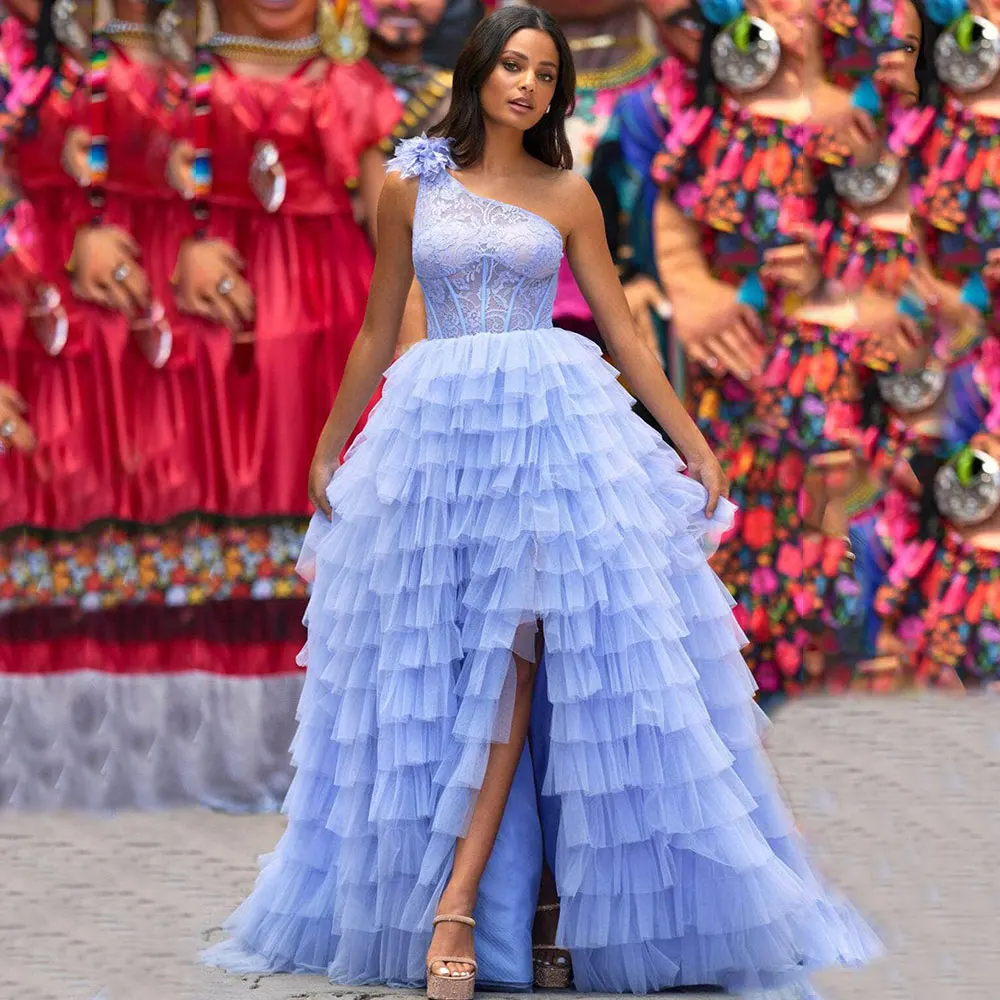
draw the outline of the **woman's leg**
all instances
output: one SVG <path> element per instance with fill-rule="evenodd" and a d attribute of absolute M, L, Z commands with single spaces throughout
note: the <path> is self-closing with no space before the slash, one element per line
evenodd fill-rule
<path fill-rule="evenodd" d="M 560 902 L 554 876 L 547 863 L 543 869 L 532 935 L 533 939 L 533 961 L 536 987 L 547 988 L 566 988 L 571 980 L 571 956 L 568 950 L 554 947 L 558 927 Z"/>
<path fill-rule="evenodd" d="M 509 742 L 492 744 L 481 790 L 478 796 L 466 837 L 457 841 L 451 876 L 441 896 L 437 913 L 471 916 L 476 906 L 479 884 L 491 854 L 526 738 L 530 718 L 534 682 L 543 644 L 539 631 L 534 664 L 514 654 L 516 689 Z M 428 952 L 428 964 L 437 975 L 470 973 L 473 966 L 459 963 L 434 963 L 435 955 L 474 957 L 474 933 L 472 928 L 458 923 L 441 923 L 435 929 Z"/>

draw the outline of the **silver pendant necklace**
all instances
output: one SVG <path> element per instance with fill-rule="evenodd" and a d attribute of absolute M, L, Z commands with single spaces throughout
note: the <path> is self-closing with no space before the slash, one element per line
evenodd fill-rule
<path fill-rule="evenodd" d="M 869 166 L 848 166 L 831 170 L 832 183 L 837 196 L 852 206 L 858 208 L 866 208 L 882 203 L 891 195 L 898 185 L 902 171 L 900 160 L 894 156 L 886 154 L 876 163 Z"/>
<path fill-rule="evenodd" d="M 1000 464 L 985 452 L 969 449 L 941 468 L 935 477 L 934 490 L 937 507 L 943 517 L 961 527 L 971 527 L 982 523 L 990 518 L 1000 507 Z"/>

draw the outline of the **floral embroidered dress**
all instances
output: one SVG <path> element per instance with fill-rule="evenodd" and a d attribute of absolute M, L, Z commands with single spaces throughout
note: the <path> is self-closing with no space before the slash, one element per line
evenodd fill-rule
<path fill-rule="evenodd" d="M 713 563 L 737 601 L 737 617 L 754 642 L 747 654 L 761 692 L 794 694 L 820 683 L 806 668 L 820 672 L 822 657 L 805 657 L 807 652 L 829 653 L 835 649 L 833 635 L 859 618 L 858 591 L 849 581 L 850 557 L 845 540 L 826 536 L 819 529 L 827 487 L 824 456 L 844 453 L 857 414 L 849 374 L 859 343 L 857 333 L 790 319 L 796 302 L 779 288 L 765 288 L 764 324 L 768 343 L 764 375 L 752 389 L 729 375 L 719 380 L 694 364 L 688 368 L 689 406 L 731 476 L 733 498 L 740 508 L 733 532 L 722 543 Z M 681 208 L 701 225 L 706 256 L 716 276 L 733 285 L 752 279 L 769 247 L 789 244 L 791 225 L 811 221 L 810 128 L 750 114 L 727 98 L 720 112 L 694 108 L 678 120 L 654 166 L 654 174 Z"/>
<path fill-rule="evenodd" d="M 858 522 L 859 545 L 872 576 L 873 623 L 869 632 L 883 637 L 879 652 L 890 651 L 899 661 L 894 682 L 954 686 L 977 685 L 996 676 L 1000 554 L 977 543 L 978 533 L 949 522 L 936 508 L 933 485 L 939 468 L 969 444 L 975 432 L 1000 428 L 993 408 L 1000 382 L 995 321 L 987 307 L 983 329 L 943 330 L 935 342 L 935 355 L 947 369 L 940 399 L 930 404 L 939 416 L 930 435 L 925 432 L 928 421 L 902 421 L 898 415 L 888 414 L 886 441 L 897 468 L 910 469 L 922 486 L 923 499 L 901 484 L 891 482 L 875 516 Z M 900 146 L 908 149 L 915 205 L 938 277 L 971 291 L 970 300 L 997 294 L 983 271 L 987 253 L 997 245 L 1000 214 L 1000 121 L 974 114 L 950 96 L 941 112 L 917 111 L 896 128 Z"/>
<path fill-rule="evenodd" d="M 946 396 L 947 417 L 940 432 L 931 437 L 911 435 L 907 457 L 922 492 L 900 485 L 888 491 L 884 502 L 885 514 L 876 522 L 880 545 L 872 551 L 886 553 L 873 595 L 875 613 L 887 644 L 880 651 L 894 654 L 894 683 L 957 688 L 996 684 L 1000 675 L 1000 557 L 995 535 L 1000 521 L 995 513 L 982 524 L 967 527 L 954 522 L 938 507 L 936 485 L 942 470 L 973 444 L 975 435 L 984 429 L 984 419 L 990 407 L 988 386 L 978 385 L 973 364 L 950 370 Z"/>

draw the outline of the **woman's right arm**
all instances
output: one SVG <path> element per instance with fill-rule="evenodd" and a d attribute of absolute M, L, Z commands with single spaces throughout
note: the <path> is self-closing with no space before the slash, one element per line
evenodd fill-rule
<path fill-rule="evenodd" d="M 316 447 L 309 478 L 309 496 L 314 506 L 329 518 L 331 511 L 326 496 L 326 489 L 335 470 L 342 450 L 375 392 L 382 376 L 393 360 L 404 312 L 414 275 L 412 260 L 412 224 L 417 188 L 417 179 L 403 179 L 396 173 L 386 177 L 379 199 L 377 225 L 379 235 L 374 271 L 364 320 L 347 362 L 341 385 Z"/>
<path fill-rule="evenodd" d="M 759 341 L 760 323 L 752 309 L 737 302 L 736 289 L 715 278 L 705 258 L 698 229 L 672 202 L 665 191 L 661 191 L 654 206 L 654 247 L 660 280 L 673 306 L 672 330 L 692 360 L 717 373 L 720 366 L 747 382 L 763 363 L 764 356 Z"/>

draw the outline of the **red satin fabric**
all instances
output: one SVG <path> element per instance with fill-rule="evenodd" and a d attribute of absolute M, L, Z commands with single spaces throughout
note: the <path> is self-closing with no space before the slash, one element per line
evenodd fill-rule
<path fill-rule="evenodd" d="M 176 313 L 170 283 L 181 241 L 195 231 L 191 208 L 162 182 L 170 123 L 162 119 L 156 71 L 112 51 L 107 89 L 109 173 L 103 223 L 120 226 L 138 240 L 154 294 L 164 304 L 175 340 L 168 366 L 156 372 L 140 353 L 123 317 L 74 300 L 65 271 L 76 230 L 92 216 L 86 196 L 63 171 L 60 157 L 68 127 L 88 123 L 87 93 L 80 89 L 69 104 L 52 94 L 42 109 L 37 131 L 8 152 L 34 212 L 42 273 L 59 288 L 70 319 L 70 342 L 56 359 L 45 355 L 16 303 L 0 302 L 0 378 L 14 383 L 27 398 L 40 445 L 35 457 L 6 456 L 0 464 L 0 529 L 23 524 L 69 531 L 106 517 L 157 523 L 193 509 L 242 517 L 309 513 L 306 485 L 309 463 L 363 316 L 373 262 L 367 237 L 354 218 L 350 189 L 361 154 L 391 130 L 401 112 L 390 87 L 371 65 L 329 66 L 319 78 L 287 82 L 241 78 L 219 69 L 212 75 L 213 178 L 209 234 L 231 243 L 247 262 L 246 275 L 256 295 L 256 343 L 234 347 L 230 331 Z M 265 137 L 276 143 L 288 181 L 286 201 L 274 215 L 264 211 L 250 188 L 248 176 L 254 144 Z"/>
<path fill-rule="evenodd" d="M 76 527 L 115 508 L 122 478 L 114 457 L 118 447 L 104 415 L 116 395 L 117 374 L 104 351 L 94 353 L 95 332 L 86 321 L 87 308 L 73 300 L 65 267 L 70 258 L 76 228 L 87 219 L 86 197 L 61 167 L 61 153 L 68 128 L 84 121 L 85 93 L 78 89 L 69 101 L 52 92 L 40 109 L 34 133 L 21 137 L 6 150 L 12 174 L 18 178 L 33 215 L 35 242 L 32 250 L 44 278 L 59 290 L 69 319 L 69 338 L 61 355 L 49 358 L 37 341 L 22 308 L 9 300 L 0 304 L 0 325 L 5 346 L 1 378 L 12 382 L 26 398 L 40 446 L 33 457 L 7 456 L 0 466 L 0 528 L 25 523 L 55 527 Z"/>
<path fill-rule="evenodd" d="M 181 321 L 187 335 L 199 339 L 206 356 L 204 407 L 208 424 L 218 432 L 219 465 L 203 470 L 207 480 L 220 484 L 215 510 L 238 516 L 308 513 L 307 474 L 315 444 L 340 383 L 347 357 L 362 321 L 374 259 L 365 232 L 355 220 L 349 185 L 357 175 L 359 157 L 391 130 L 401 112 L 390 87 L 370 64 L 351 66 L 330 65 L 320 78 L 283 81 L 242 78 L 219 66 L 212 76 L 213 177 L 208 235 L 231 243 L 247 262 L 246 275 L 256 296 L 255 344 L 234 346 L 229 331 L 192 319 Z M 248 179 L 254 145 L 265 138 L 276 144 L 287 179 L 287 197 L 277 213 L 268 214 L 254 196 Z"/>
<path fill-rule="evenodd" d="M 48 674 L 88 670 L 116 674 L 148 674 L 201 672 L 233 677 L 262 677 L 301 672 L 295 661 L 303 642 L 295 640 L 245 642 L 229 640 L 216 642 L 200 637 L 130 642 L 119 638 L 98 639 L 70 637 L 57 640 L 5 643 L 0 658 L 0 673 L 27 674 Z"/>
<path fill-rule="evenodd" d="M 189 206 L 166 184 L 165 171 L 170 139 L 170 122 L 165 120 L 160 90 L 161 77 L 156 67 L 132 60 L 119 50 L 111 51 L 107 86 L 109 170 L 103 224 L 121 227 L 138 241 L 141 248 L 141 263 L 149 279 L 153 297 L 163 305 L 173 336 L 172 354 L 164 369 L 155 370 L 139 349 L 138 342 L 123 316 L 102 310 L 92 311 L 95 320 L 120 351 L 114 360 L 121 374 L 122 391 L 109 418 L 116 422 L 119 457 L 125 476 L 125 491 L 114 514 L 147 523 L 158 523 L 189 511 L 206 509 L 218 493 L 217 485 L 202 473 L 217 463 L 211 435 L 204 431 L 209 414 L 203 407 L 203 365 L 199 367 L 200 346 L 176 311 L 171 282 L 182 240 L 194 230 Z M 124 121 L 128 127 L 114 127 Z"/>

